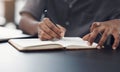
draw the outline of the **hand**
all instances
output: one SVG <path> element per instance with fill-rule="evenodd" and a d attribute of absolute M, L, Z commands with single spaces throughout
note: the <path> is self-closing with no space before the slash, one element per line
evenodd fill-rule
<path fill-rule="evenodd" d="M 103 34 L 102 35 L 102 36 L 99 42 L 97 47 L 98 49 L 102 48 L 103 45 L 109 35 L 113 35 L 114 39 L 114 44 L 113 42 L 112 48 L 115 49 L 118 47 L 120 40 L 120 34 L 119 36 L 120 30 L 120 20 L 119 19 L 115 19 L 113 20 L 102 22 L 94 22 L 91 27 L 90 29 L 90 33 L 84 36 L 83 39 L 88 41 L 90 46 L 91 45 L 92 45 L 93 42 L 99 33 Z"/>
<path fill-rule="evenodd" d="M 59 39 L 63 37 L 65 33 L 66 29 L 65 31 L 65 28 L 59 25 L 56 25 L 52 23 L 49 19 L 50 18 L 44 18 L 43 21 L 38 24 L 38 37 L 42 40 L 51 40 L 55 38 L 56 40 L 56 38 Z"/>

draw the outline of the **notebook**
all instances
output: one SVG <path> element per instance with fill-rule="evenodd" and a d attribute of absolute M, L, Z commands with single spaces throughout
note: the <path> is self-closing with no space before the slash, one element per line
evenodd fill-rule
<path fill-rule="evenodd" d="M 37 38 L 27 39 L 11 39 L 10 38 L 9 43 L 17 49 L 21 51 L 38 50 L 47 50 L 62 49 L 95 49 L 97 45 L 96 43 L 93 43 L 92 46 L 90 46 L 86 43 L 88 42 L 81 39 L 83 38 L 75 37 L 65 37 L 59 40 L 55 40 L 43 41 Z"/>
<path fill-rule="evenodd" d="M 17 38 L 26 37 L 30 37 L 30 35 L 23 34 L 21 30 L 11 29 L 6 28 L 4 27 L 0 27 L 0 41 L 4 41 L 12 38 Z"/>

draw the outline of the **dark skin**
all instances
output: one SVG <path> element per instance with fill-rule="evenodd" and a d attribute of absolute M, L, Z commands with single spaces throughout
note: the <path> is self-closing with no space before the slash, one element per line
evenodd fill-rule
<path fill-rule="evenodd" d="M 22 16 L 20 23 L 20 28 L 24 31 L 29 34 L 34 35 L 38 33 L 38 37 L 42 40 L 51 40 L 55 38 L 59 39 L 63 37 L 64 37 L 65 32 L 66 32 L 65 28 L 61 27 L 63 26 L 53 24 L 52 21 L 49 20 L 51 19 L 45 18 L 40 22 L 36 21 L 34 17 L 31 14 L 27 13 L 23 13 Z M 102 48 L 103 45 L 109 35 L 113 35 L 114 39 L 115 39 L 113 44 L 112 47 L 114 50 L 118 47 L 120 40 L 120 35 L 119 37 L 120 29 L 120 20 L 118 19 L 113 19 L 115 20 L 111 20 L 102 22 L 94 22 L 92 25 L 90 29 L 90 33 L 84 36 L 83 39 L 87 41 L 88 41 L 89 45 L 93 45 L 92 44 L 94 41 L 97 35 L 100 33 L 102 34 L 102 36 L 99 42 L 97 47 L 98 49 Z"/>
<path fill-rule="evenodd" d="M 89 42 L 89 46 L 90 44 L 91 46 L 94 41 L 96 37 L 99 33 L 102 33 L 102 36 L 99 42 L 97 47 L 98 49 L 102 48 L 103 45 L 109 35 L 113 35 L 114 39 L 114 43 L 113 43 L 112 47 L 114 50 L 118 47 L 120 40 L 120 34 L 119 36 L 120 30 L 120 20 L 118 19 L 113 19 L 115 20 L 111 20 L 102 22 L 94 22 L 91 27 L 90 29 L 90 33 L 84 36 L 83 39 L 88 41 Z"/>
<path fill-rule="evenodd" d="M 66 31 L 65 28 L 64 28 L 61 26 L 57 24 L 55 25 L 52 21 L 51 22 L 49 18 L 44 18 L 41 22 L 37 21 L 36 21 L 34 17 L 28 13 L 23 13 L 22 16 L 19 27 L 24 31 L 29 34 L 32 35 L 38 34 L 38 37 L 42 40 L 46 40 L 59 39 L 63 37 L 64 37 L 65 31 Z"/>
<path fill-rule="evenodd" d="M 39 23 L 38 28 L 38 37 L 42 40 L 48 40 L 57 39 L 55 38 L 60 39 L 63 37 L 64 37 L 65 31 L 66 31 L 65 28 L 64 28 L 61 26 L 57 24 L 58 25 L 53 24 L 52 21 L 51 22 L 49 18 L 45 18 Z"/>

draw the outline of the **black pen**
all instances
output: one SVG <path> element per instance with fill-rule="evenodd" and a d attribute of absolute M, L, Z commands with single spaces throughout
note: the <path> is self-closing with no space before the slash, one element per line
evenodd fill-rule
<path fill-rule="evenodd" d="M 44 10 L 45 19 L 46 18 L 47 18 L 58 28 L 59 28 L 57 24 L 56 25 L 55 20 L 54 22 L 51 18 L 47 17 L 47 10 Z M 53 41 L 55 41 L 59 40 L 58 38 L 53 38 Z M 61 39 L 62 38 L 61 36 L 60 40 Z"/>

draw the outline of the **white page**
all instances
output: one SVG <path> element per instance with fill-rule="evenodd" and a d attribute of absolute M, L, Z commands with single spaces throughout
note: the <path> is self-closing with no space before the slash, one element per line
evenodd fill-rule
<path fill-rule="evenodd" d="M 78 37 L 65 37 L 60 40 L 56 41 L 53 42 L 63 45 L 63 47 L 65 47 L 72 44 L 77 44 L 79 39 L 80 40 L 82 40 Z"/>
<path fill-rule="evenodd" d="M 72 45 L 76 46 L 74 45 L 78 46 L 87 47 L 92 47 L 88 45 L 86 40 L 85 42 L 82 38 L 78 37 L 64 37 L 63 39 L 56 41 L 55 42 L 62 45 L 64 47 L 71 46 Z M 92 46 L 97 46 L 96 42 L 95 44 L 94 42 Z"/>
<path fill-rule="evenodd" d="M 55 44 L 51 41 L 41 41 L 40 39 L 36 38 L 32 39 L 10 39 L 14 41 L 13 42 L 23 47 L 38 46 L 41 45 L 51 44 Z"/>
<path fill-rule="evenodd" d="M 0 27 L 0 41 L 5 40 L 12 38 L 16 38 L 25 37 L 29 37 L 30 35 L 23 34 L 21 30 L 9 29 L 4 27 Z"/>
<path fill-rule="evenodd" d="M 23 47 L 34 46 L 46 45 L 51 44 L 55 44 L 53 45 L 58 44 L 59 44 L 63 46 L 64 47 L 66 47 L 70 45 L 75 45 L 84 46 L 88 46 L 87 43 L 87 41 L 83 41 L 81 38 L 77 37 L 65 37 L 61 39 L 56 41 L 41 41 L 41 40 L 37 38 L 31 39 L 12 39 L 14 42 L 15 43 Z"/>

